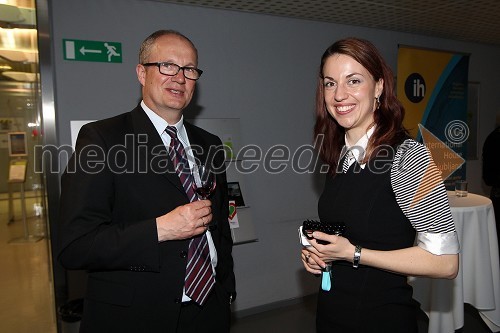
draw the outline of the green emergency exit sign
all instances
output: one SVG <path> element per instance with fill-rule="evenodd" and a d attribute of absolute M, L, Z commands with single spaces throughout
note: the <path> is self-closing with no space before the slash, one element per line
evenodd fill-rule
<path fill-rule="evenodd" d="M 64 60 L 81 61 L 101 62 L 118 63 L 122 63 L 122 52 L 121 43 L 115 42 L 96 41 L 63 39 Z"/>

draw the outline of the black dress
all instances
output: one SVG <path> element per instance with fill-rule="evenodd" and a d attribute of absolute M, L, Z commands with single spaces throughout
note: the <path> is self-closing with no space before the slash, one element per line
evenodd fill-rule
<path fill-rule="evenodd" d="M 362 265 L 355 269 L 350 261 L 334 261 L 332 268 L 332 286 L 330 291 L 319 290 L 316 325 L 317 332 L 354 333 L 408 333 L 417 332 L 416 305 L 412 298 L 412 289 L 405 276 Z M 375 159 L 366 164 L 363 170 L 356 161 L 346 173 L 338 173 L 335 177 L 327 176 L 325 187 L 318 204 L 319 215 L 321 222 L 344 222 L 346 226 L 345 236 L 353 244 L 376 250 L 394 250 L 413 246 L 415 238 L 415 230 L 398 205 L 391 184 L 391 158 Z"/>

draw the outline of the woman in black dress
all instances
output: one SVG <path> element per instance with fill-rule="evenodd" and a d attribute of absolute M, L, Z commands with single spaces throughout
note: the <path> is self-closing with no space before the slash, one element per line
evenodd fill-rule
<path fill-rule="evenodd" d="M 457 275 L 459 244 L 441 175 L 425 146 L 411 139 L 403 125 L 404 109 L 395 96 L 393 74 L 375 47 L 367 40 L 349 38 L 335 42 L 324 52 L 321 62 L 317 91 L 315 137 L 323 136 L 323 143 L 319 150 L 320 157 L 331 167 L 318 206 L 320 220 L 324 223 L 344 223 L 346 227 L 343 236 L 330 235 L 316 231 L 312 235 L 311 246 L 303 247 L 301 257 L 307 271 L 331 279 L 331 290 L 319 290 L 316 325 L 318 332 L 401 333 L 417 332 L 416 308 L 412 299 L 412 289 L 407 282 L 407 275 L 452 279 Z M 321 273 L 331 268 L 331 275 Z M 317 240 L 327 241 L 326 245 L 318 243 Z"/>

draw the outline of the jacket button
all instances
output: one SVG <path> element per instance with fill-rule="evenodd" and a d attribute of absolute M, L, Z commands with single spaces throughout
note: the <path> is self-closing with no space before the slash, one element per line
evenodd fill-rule
<path fill-rule="evenodd" d="M 176 298 L 175 297 L 174 302 L 177 304 L 181 303 L 181 298 Z"/>
<path fill-rule="evenodd" d="M 181 251 L 180 254 L 181 259 L 182 258 L 186 258 L 187 256 L 187 251 Z"/>

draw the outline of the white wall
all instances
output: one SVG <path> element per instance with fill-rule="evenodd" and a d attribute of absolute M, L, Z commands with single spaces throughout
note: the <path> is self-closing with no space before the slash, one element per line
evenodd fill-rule
<path fill-rule="evenodd" d="M 315 82 L 320 58 L 325 48 L 340 37 L 355 36 L 369 39 L 378 46 L 396 73 L 398 44 L 410 45 L 471 53 L 469 81 L 481 81 L 480 104 L 480 145 L 494 126 L 495 113 L 498 108 L 497 80 L 500 75 L 500 48 L 393 32 L 302 20 L 137 0 L 53 0 L 52 13 L 56 84 L 56 107 L 60 144 L 70 144 L 69 120 L 101 119 L 131 110 L 139 102 L 140 90 L 135 74 L 139 45 L 146 36 L 157 29 L 175 29 L 190 37 L 198 48 L 200 57 L 199 66 L 205 71 L 197 87 L 198 91 L 194 106 L 187 111 L 186 118 L 241 118 L 241 144 L 256 144 L 266 151 L 273 145 L 284 144 L 293 151 L 301 145 L 311 143 L 312 137 Z M 234 310 L 242 310 L 306 295 L 317 291 L 319 280 L 305 273 L 300 264 L 297 227 L 304 219 L 317 217 L 317 200 L 322 184 L 321 178 L 308 174 L 297 174 L 288 167 L 285 172 L 273 175 L 266 172 L 261 166 L 256 173 L 247 176 L 246 187 L 242 189 L 246 203 L 251 206 L 258 242 L 234 246 L 238 297 Z M 122 43 L 123 64 L 64 61 L 63 57 L 62 38 L 118 42 Z M 480 161 L 467 161 L 467 174 L 472 192 L 483 193 Z"/>

